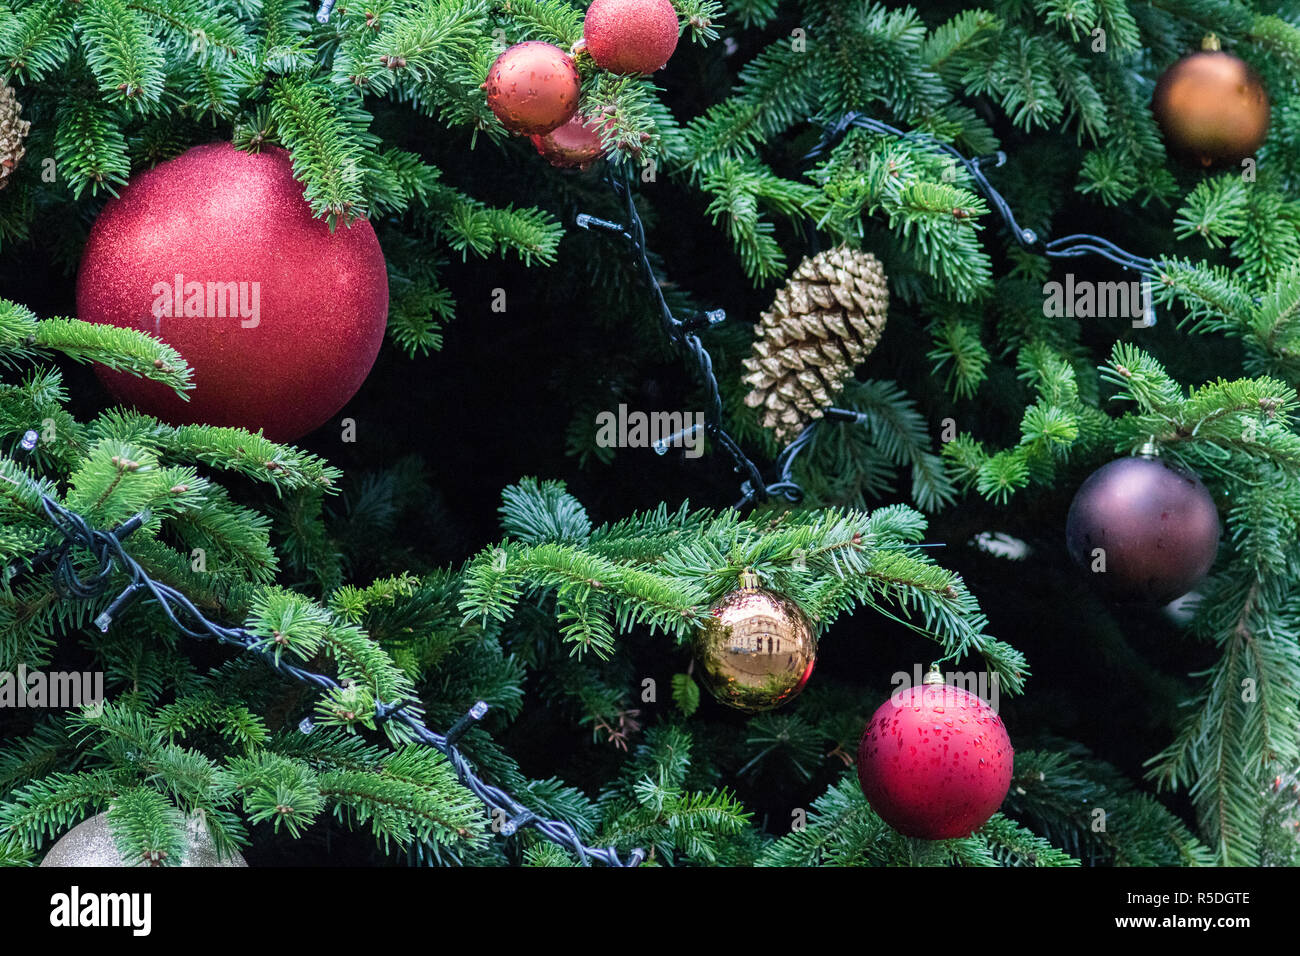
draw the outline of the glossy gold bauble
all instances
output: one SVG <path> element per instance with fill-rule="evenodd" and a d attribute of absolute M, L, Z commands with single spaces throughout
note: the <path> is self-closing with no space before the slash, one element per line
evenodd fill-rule
<path fill-rule="evenodd" d="M 1249 65 L 1233 55 L 1212 48 L 1184 57 L 1168 69 L 1158 81 L 1152 101 L 1152 110 L 1172 152 L 1194 159 L 1207 166 L 1217 163 L 1237 163 L 1253 154 L 1267 136 L 1270 113 L 1268 97 L 1259 77 Z"/>
<path fill-rule="evenodd" d="M 710 608 L 708 618 L 696 636 L 695 651 L 704 685 L 722 704 L 750 713 L 772 709 L 794 698 L 804 687 L 812 673 L 816 654 L 816 635 L 811 622 L 795 602 L 783 595 L 755 586 L 744 586 L 727 594 Z"/>

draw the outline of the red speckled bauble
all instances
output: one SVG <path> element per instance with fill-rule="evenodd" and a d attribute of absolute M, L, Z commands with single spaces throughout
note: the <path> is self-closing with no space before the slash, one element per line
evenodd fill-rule
<path fill-rule="evenodd" d="M 499 56 L 490 69 L 485 84 L 488 105 L 506 128 L 517 134 L 543 135 L 565 124 L 577 111 L 580 94 L 580 79 L 572 58 L 557 46 L 539 41 L 528 41 L 510 47 Z"/>
<path fill-rule="evenodd" d="M 546 135 L 532 135 L 531 140 L 540 154 L 556 167 L 586 169 L 605 153 L 601 140 L 599 121 L 589 121 L 581 115 L 576 115 L 564 125 Z"/>
<path fill-rule="evenodd" d="M 678 40 L 678 17 L 670 0 L 594 0 L 587 12 L 584 24 L 584 36 L 587 50 L 600 68 L 616 74 L 635 74 L 652 73 L 664 66 L 675 50 Z"/>
<path fill-rule="evenodd" d="M 895 830 L 907 836 L 936 840 L 965 837 L 986 822 L 1002 804 L 1010 785 L 1014 753 L 1002 720 L 984 700 L 964 689 L 943 683 L 940 674 L 933 671 L 922 686 L 898 691 L 876 711 L 867 726 L 858 749 L 857 769 L 860 785 L 872 809 Z"/>
<path fill-rule="evenodd" d="M 1152 110 L 1171 152 L 1207 166 L 1217 163 L 1238 164 L 1243 158 L 1253 155 L 1267 135 L 1270 117 L 1268 96 L 1259 77 L 1251 67 L 1239 58 L 1215 48 L 1185 56 L 1162 74 L 1153 93 Z"/>
<path fill-rule="evenodd" d="M 120 196 L 107 203 L 91 230 L 77 280 L 78 315 L 84 320 L 147 331 L 178 350 L 193 368 L 195 386 L 187 403 L 163 384 L 96 366 L 100 378 L 117 399 L 174 424 L 197 423 L 259 429 L 271 440 L 291 441 L 317 428 L 340 410 L 362 385 L 380 349 L 386 325 L 388 290 L 385 261 L 371 224 L 361 219 L 331 231 L 326 221 L 313 217 L 285 150 L 270 147 L 259 154 L 242 153 L 226 142 L 198 147 L 133 177 Z"/>
<path fill-rule="evenodd" d="M 1099 468 L 1082 483 L 1072 503 L 1067 518 L 1066 536 L 1069 554 L 1081 567 L 1094 572 L 1091 576 L 1105 593 L 1117 599 L 1166 603 L 1187 592 L 1207 574 L 1216 556 L 1220 535 L 1218 511 L 1210 494 L 1197 477 L 1152 456 L 1139 456 L 1116 460 Z"/>

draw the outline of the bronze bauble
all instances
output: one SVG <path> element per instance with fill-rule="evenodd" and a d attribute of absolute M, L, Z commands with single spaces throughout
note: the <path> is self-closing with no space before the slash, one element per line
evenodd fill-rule
<path fill-rule="evenodd" d="M 772 709 L 794 698 L 804 687 L 814 669 L 817 637 L 809 619 L 792 599 L 754 585 L 733 590 L 713 605 L 695 640 L 695 650 L 703 684 L 721 704 L 750 713 Z"/>
<path fill-rule="evenodd" d="M 1167 70 L 1158 81 L 1153 97 L 1152 109 L 1171 152 L 1194 159 L 1207 166 L 1217 163 L 1236 164 L 1254 153 L 1266 137 L 1270 114 L 1269 100 L 1260 78 L 1250 66 L 1236 56 L 1217 50 L 1206 50 L 1184 57 Z"/>

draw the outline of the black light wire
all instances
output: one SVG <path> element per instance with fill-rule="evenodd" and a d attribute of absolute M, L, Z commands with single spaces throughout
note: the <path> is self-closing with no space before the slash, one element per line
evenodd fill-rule
<path fill-rule="evenodd" d="M 32 571 L 52 566 L 56 592 L 63 599 L 89 600 L 106 592 L 114 570 L 124 572 L 130 582 L 94 621 L 106 633 L 114 619 L 137 598 L 145 597 L 160 607 L 170 624 L 181 633 L 192 638 L 228 644 L 254 654 L 278 672 L 327 692 L 344 689 L 344 685 L 327 675 L 290 663 L 262 638 L 244 628 L 225 627 L 208 619 L 183 592 L 150 576 L 122 545 L 123 540 L 150 520 L 148 512 L 139 513 L 110 531 L 95 529 L 82 517 L 42 492 L 31 478 L 27 483 L 35 489 L 48 520 L 64 539 L 60 544 L 34 555 L 29 564 Z M 508 817 L 493 824 L 501 835 L 510 836 L 524 828 L 534 828 L 549 841 L 572 850 L 584 866 L 594 861 L 617 867 L 638 866 L 646 857 L 644 849 L 632 849 L 625 862 L 614 848 L 586 846 L 576 829 L 567 822 L 542 818 L 508 793 L 480 778 L 456 744 L 466 731 L 486 715 L 490 705 L 480 700 L 442 736 L 424 725 L 414 700 L 380 701 L 376 702 L 374 717 L 377 722 L 394 721 L 403 725 L 416 739 L 442 753 L 451 762 L 459 782 L 496 815 L 504 811 Z M 90 555 L 93 571 L 78 569 L 78 556 Z M 20 484 L 5 476 L 0 477 L 14 485 Z"/>
<path fill-rule="evenodd" d="M 643 282 L 652 292 L 665 336 L 693 362 L 708 394 L 704 428 L 733 461 L 736 471 L 745 476 L 741 486 L 742 497 L 732 507 L 738 509 L 779 495 L 794 504 L 802 500 L 803 492 L 792 476 L 795 459 L 810 444 L 819 420 L 809 423 L 782 451 L 777 459 L 778 479 L 768 485 L 760 470 L 723 426 L 722 402 L 712 360 L 701 341 L 697 330 L 725 321 L 725 311 L 715 310 L 685 321 L 676 317 L 668 306 L 650 260 L 644 226 L 636 205 L 629 162 L 621 173 L 615 166 L 607 178 L 625 211 L 626 225 L 582 213 L 576 217 L 576 225 L 617 235 L 629 243 Z M 1044 242 L 1033 230 L 1019 225 L 1009 204 L 984 174 L 984 166 L 1002 166 L 1007 158 L 1003 150 L 986 157 L 967 158 L 951 145 L 920 131 L 904 131 L 860 113 L 850 112 L 826 128 L 819 143 L 803 157 L 809 164 L 830 150 L 855 127 L 921 143 L 945 152 L 966 170 L 974 184 L 1003 221 L 1017 245 L 1050 258 L 1069 258 L 1096 254 L 1127 269 L 1147 275 L 1155 273 L 1155 261 L 1130 253 L 1101 236 L 1079 233 Z M 823 410 L 824 420 L 863 424 L 866 416 L 854 411 L 832 407 Z M 818 248 L 818 233 L 810 220 L 806 225 L 809 248 Z M 672 435 L 664 445 L 685 434 Z"/>
<path fill-rule="evenodd" d="M 988 201 L 1007 227 L 1013 239 L 1024 249 L 1039 253 L 1049 258 L 1066 258 L 1092 254 L 1101 256 L 1127 269 L 1149 274 L 1155 271 L 1155 261 L 1128 252 L 1103 237 L 1085 233 L 1075 234 L 1044 242 L 1033 230 L 1020 226 L 1006 200 L 990 182 L 984 172 L 984 166 L 1000 167 L 1007 161 L 1005 152 L 999 151 L 991 156 L 971 158 L 965 157 L 955 147 L 923 132 L 900 130 L 883 122 L 856 112 L 850 112 L 826 129 L 820 142 L 804 158 L 805 162 L 812 162 L 845 137 L 850 129 L 859 128 L 916 142 L 937 148 L 950 156 L 967 171 L 978 190 Z"/>

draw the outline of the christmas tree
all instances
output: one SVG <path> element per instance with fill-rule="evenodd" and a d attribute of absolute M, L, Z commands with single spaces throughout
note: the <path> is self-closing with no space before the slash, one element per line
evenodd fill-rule
<path fill-rule="evenodd" d="M 0 0 L 0 862 L 424 865 L 1252 865 L 1300 863 L 1300 436 L 1300 6 L 1263 0 L 994 0 L 980 6 L 827 0 Z M 96 829 L 99 858 L 58 843 L 77 824 Z"/>

